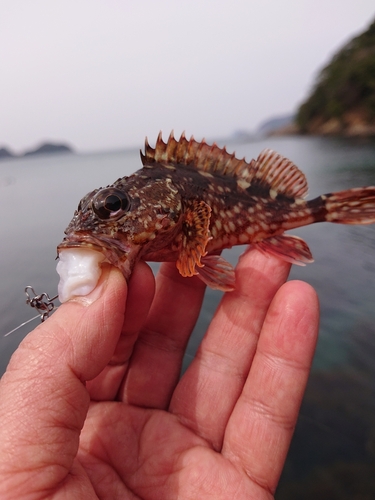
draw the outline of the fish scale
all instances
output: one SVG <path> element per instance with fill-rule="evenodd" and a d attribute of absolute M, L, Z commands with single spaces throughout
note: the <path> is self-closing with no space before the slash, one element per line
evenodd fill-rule
<path fill-rule="evenodd" d="M 312 200 L 304 200 L 308 187 L 306 177 L 293 162 L 272 150 L 266 149 L 249 162 L 238 158 L 224 148 L 186 138 L 183 133 L 177 141 L 172 134 L 165 143 L 160 133 L 153 149 L 146 139 L 145 150 L 141 154 L 142 168 L 130 176 L 119 179 L 107 187 L 94 190 L 83 197 L 66 231 L 66 236 L 58 247 L 58 253 L 66 248 L 87 247 L 103 253 L 107 261 L 120 268 L 128 280 L 138 259 L 153 261 L 175 261 L 181 275 L 187 277 L 197 275 L 210 287 L 227 291 L 235 289 L 234 268 L 218 254 L 221 250 L 240 244 L 249 244 L 292 263 L 303 265 L 313 260 L 309 247 L 301 238 L 284 233 L 285 231 L 317 222 L 330 222 L 346 224 L 369 224 L 375 222 L 375 187 L 354 188 L 336 193 L 322 195 Z"/>

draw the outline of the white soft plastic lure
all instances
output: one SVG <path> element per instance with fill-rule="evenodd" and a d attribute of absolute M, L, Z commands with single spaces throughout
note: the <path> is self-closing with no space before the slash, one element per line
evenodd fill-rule
<path fill-rule="evenodd" d="M 58 287 L 59 302 L 63 303 L 72 298 L 78 296 L 84 296 L 89 294 L 96 286 L 101 275 L 101 262 L 106 258 L 103 254 L 88 248 L 68 248 L 61 251 L 59 255 L 59 261 L 57 265 L 57 271 L 60 276 L 60 281 Z"/>

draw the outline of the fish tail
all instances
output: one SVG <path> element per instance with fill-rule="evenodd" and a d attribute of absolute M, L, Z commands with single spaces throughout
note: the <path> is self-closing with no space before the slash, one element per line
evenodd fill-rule
<path fill-rule="evenodd" d="M 375 186 L 369 186 L 371 187 L 355 188 L 331 194 L 325 194 L 307 203 L 316 218 L 316 221 L 324 221 L 345 224 L 368 224 L 375 223 Z"/>

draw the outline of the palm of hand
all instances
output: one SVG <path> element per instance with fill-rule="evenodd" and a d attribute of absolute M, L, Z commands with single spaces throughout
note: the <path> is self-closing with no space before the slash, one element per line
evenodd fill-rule
<path fill-rule="evenodd" d="M 316 341 L 318 309 L 315 293 L 305 283 L 289 282 L 278 291 L 288 275 L 289 266 L 273 258 L 267 258 L 257 252 L 249 252 L 241 260 L 238 267 L 236 291 L 225 295 L 193 361 L 179 382 L 179 373 L 183 354 L 201 305 L 204 289 L 199 280 L 179 278 L 172 265 L 164 265 L 153 294 L 153 279 L 146 266 L 139 266 L 134 273 L 128 294 L 124 319 L 124 282 L 115 269 L 105 279 L 108 291 L 88 308 L 73 302 L 60 309 L 41 329 L 41 333 L 30 336 L 23 351 L 43 349 L 48 339 L 52 351 L 60 350 L 53 360 L 48 351 L 43 360 L 53 364 L 54 376 L 44 380 L 41 390 L 48 403 L 39 405 L 29 395 L 31 386 L 25 381 L 16 406 L 28 404 L 29 418 L 42 424 L 38 434 L 38 462 L 25 467 L 25 453 L 21 446 L 14 454 L 14 461 L 0 479 L 0 492 L 15 492 L 3 498 L 29 498 L 30 488 L 37 494 L 32 498 L 45 498 L 45 491 L 53 498 L 149 499 L 242 498 L 271 499 L 276 488 L 296 420 Z M 22 349 L 11 365 L 8 378 L 4 377 L 5 389 L 13 384 L 22 361 Z M 41 407 L 54 415 L 52 420 L 46 417 L 40 420 Z M 31 437 L 20 435 L 19 425 L 12 433 L 23 442 Z M 0 416 L 10 415 L 5 396 Z M 21 379 L 31 381 L 38 375 L 34 372 Z M 47 328 L 53 320 L 55 324 L 53 337 Z M 15 485 L 19 484 L 28 485 L 26 494 Z"/>
<path fill-rule="evenodd" d="M 178 498 L 249 498 L 250 491 L 258 493 L 253 498 L 267 498 L 267 494 L 261 495 L 261 488 L 252 486 L 246 472 L 237 467 L 228 459 L 214 450 L 205 440 L 183 425 L 178 418 L 168 412 L 157 410 L 147 410 L 131 407 L 125 407 L 120 402 L 102 409 L 94 407 L 88 421 L 88 429 L 83 438 L 82 448 L 79 454 L 79 461 L 85 468 L 99 498 L 132 498 L 132 492 L 141 499 Z M 101 437 L 98 441 L 98 430 Z"/>

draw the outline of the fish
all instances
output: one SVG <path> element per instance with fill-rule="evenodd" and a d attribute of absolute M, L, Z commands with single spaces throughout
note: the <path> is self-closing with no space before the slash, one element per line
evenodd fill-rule
<path fill-rule="evenodd" d="M 187 139 L 184 132 L 177 141 L 172 132 L 165 143 L 160 132 L 153 149 L 146 138 L 144 152 L 140 151 L 142 168 L 131 175 L 119 179 L 106 187 L 93 190 L 82 198 L 66 230 L 64 239 L 57 247 L 58 254 L 65 248 L 89 248 L 101 252 L 107 261 L 119 268 L 128 281 L 137 261 L 174 262 L 182 277 L 197 276 L 211 288 L 226 291 L 235 290 L 235 269 L 221 255 L 222 250 L 238 245 L 248 244 L 293 264 L 304 265 L 314 261 L 311 252 L 305 240 L 284 232 L 318 222 L 349 224 L 370 224 L 375 222 L 375 186 L 359 187 L 322 195 L 306 201 L 308 186 L 305 175 L 292 161 L 270 149 L 262 150 L 256 160 L 240 159 L 215 143 L 211 145 L 204 140 Z"/>

